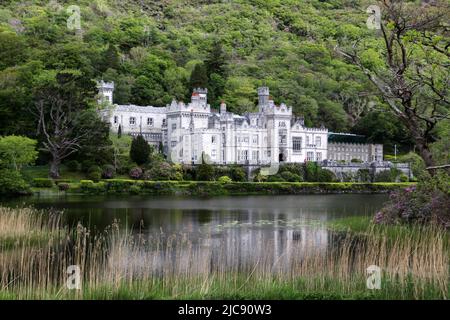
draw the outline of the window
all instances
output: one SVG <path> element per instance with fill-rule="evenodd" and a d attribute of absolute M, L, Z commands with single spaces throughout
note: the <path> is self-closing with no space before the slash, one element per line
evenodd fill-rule
<path fill-rule="evenodd" d="M 302 146 L 301 147 L 302 143 L 302 138 L 300 137 L 293 137 L 293 151 L 296 152 L 301 152 Z"/>
<path fill-rule="evenodd" d="M 118 122 L 118 116 L 114 116 L 114 124 L 117 124 Z"/>
<path fill-rule="evenodd" d="M 129 121 L 130 125 L 135 125 L 136 123 L 136 118 L 134 117 L 130 117 Z"/>
<path fill-rule="evenodd" d="M 248 150 L 243 150 L 243 160 L 248 160 Z"/>
<path fill-rule="evenodd" d="M 319 147 L 320 149 L 321 145 L 321 137 L 316 137 L 316 147 Z"/>
<path fill-rule="evenodd" d="M 176 130 L 177 126 L 174 122 L 172 125 L 172 130 Z"/>
<path fill-rule="evenodd" d="M 176 147 L 177 143 L 177 141 L 171 141 L 171 147 Z"/>
<path fill-rule="evenodd" d="M 149 126 L 153 126 L 153 118 L 147 118 L 147 125 Z"/>
<path fill-rule="evenodd" d="M 284 122 L 279 122 L 279 127 L 286 127 L 286 123 Z"/>
<path fill-rule="evenodd" d="M 215 149 L 213 149 L 211 153 L 211 158 L 216 159 L 217 155 L 217 150 Z"/>
<path fill-rule="evenodd" d="M 307 152 L 307 156 L 306 160 L 309 161 L 314 161 L 314 152 Z"/>
<path fill-rule="evenodd" d="M 317 152 L 316 155 L 316 161 L 322 161 L 322 153 L 321 152 Z"/>
<path fill-rule="evenodd" d="M 165 126 L 166 124 L 166 119 L 163 119 L 162 122 L 162 126 Z"/>
<path fill-rule="evenodd" d="M 255 144 L 259 143 L 258 142 L 258 136 L 256 135 L 254 135 L 252 139 L 252 143 Z"/>
<path fill-rule="evenodd" d="M 211 136 L 211 143 L 214 144 L 216 143 L 216 136 Z"/>

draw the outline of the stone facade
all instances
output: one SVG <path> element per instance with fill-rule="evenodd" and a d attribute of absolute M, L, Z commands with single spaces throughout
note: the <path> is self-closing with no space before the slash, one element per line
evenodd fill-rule
<path fill-rule="evenodd" d="M 324 161 L 328 156 L 327 141 L 328 130 L 324 128 L 309 128 L 304 125 L 304 120 L 292 116 L 292 108 L 284 104 L 276 105 L 269 95 L 269 88 L 263 87 L 258 89 L 258 95 L 259 101 L 258 112 L 239 115 L 227 111 L 226 103 L 222 103 L 219 110 L 213 110 L 207 102 L 207 89 L 198 88 L 194 90 L 189 104 L 175 101 L 165 107 L 122 105 L 114 105 L 112 100 L 114 84 L 110 83 L 99 82 L 99 102 L 106 106 L 100 112 L 103 119 L 111 124 L 111 128 L 116 133 L 121 126 L 122 133 L 134 135 L 141 134 L 153 145 L 163 144 L 164 151 L 170 160 L 177 163 L 200 163 L 205 156 L 211 163 L 222 164 L 262 164 L 286 162 Z"/>
<path fill-rule="evenodd" d="M 383 162 L 383 145 L 368 143 L 364 136 L 352 134 L 340 133 L 332 133 L 330 132 L 328 136 L 328 160 L 342 162 L 352 162 L 352 160 L 363 162 Z"/>

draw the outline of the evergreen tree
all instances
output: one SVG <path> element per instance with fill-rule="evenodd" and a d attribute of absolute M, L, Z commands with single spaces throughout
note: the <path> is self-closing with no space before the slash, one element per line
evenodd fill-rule
<path fill-rule="evenodd" d="M 220 42 L 219 41 L 215 41 L 205 61 L 206 70 L 208 78 L 208 99 L 212 105 L 216 106 L 220 103 L 219 99 L 224 93 L 225 86 L 227 75 L 227 57 L 225 52 Z"/>
<path fill-rule="evenodd" d="M 208 81 L 207 70 L 204 64 L 202 62 L 201 64 L 197 64 L 194 68 L 191 74 L 190 79 L 189 85 L 191 90 L 195 88 L 207 88 L 208 84 Z"/>
<path fill-rule="evenodd" d="M 119 139 L 120 139 L 122 135 L 122 129 L 120 124 L 119 123 L 118 132 L 118 136 L 117 134 L 118 138 Z"/>
<path fill-rule="evenodd" d="M 100 71 L 103 72 L 108 71 L 106 70 L 111 69 L 118 70 L 120 66 L 120 62 L 119 55 L 118 51 L 116 47 L 112 45 L 109 45 L 108 48 L 103 54 L 102 60 L 100 64 Z"/>
<path fill-rule="evenodd" d="M 198 166 L 197 173 L 197 180 L 200 181 L 209 181 L 213 180 L 214 176 L 214 167 L 210 164 L 206 163 L 204 159 L 204 152 L 202 155 L 202 163 Z"/>
<path fill-rule="evenodd" d="M 142 165 L 148 162 L 151 151 L 151 147 L 150 146 L 147 142 L 142 135 L 138 135 L 135 139 L 133 139 L 130 150 L 130 158 L 139 165 Z"/>

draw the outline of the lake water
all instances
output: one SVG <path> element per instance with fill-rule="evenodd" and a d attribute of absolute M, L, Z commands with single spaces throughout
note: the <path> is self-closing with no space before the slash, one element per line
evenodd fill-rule
<path fill-rule="evenodd" d="M 311 249 L 318 253 L 326 251 L 336 240 L 336 234 L 330 231 L 326 224 L 331 220 L 349 216 L 374 215 L 387 199 L 387 195 L 369 195 L 353 194 L 349 195 L 244 196 L 205 198 L 162 197 L 134 196 L 106 197 L 78 196 L 42 198 L 35 197 L 5 202 L 9 205 L 32 205 L 39 209 L 48 209 L 63 211 L 64 222 L 74 226 L 78 221 L 94 230 L 101 231 L 114 222 L 118 222 L 122 229 L 132 230 L 134 234 L 144 235 L 150 239 L 157 240 L 159 248 L 164 248 L 165 255 L 176 255 L 179 260 L 205 259 L 215 264 L 221 259 L 219 264 L 236 265 L 254 264 L 263 257 L 273 263 L 281 258 L 285 259 L 294 254 L 298 256 L 300 251 Z M 153 249 L 147 247 L 143 252 L 139 253 L 140 257 L 130 262 L 131 252 L 126 260 L 129 268 L 130 263 L 135 267 L 147 262 L 143 257 Z M 168 252 L 177 247 L 177 252 Z M 297 251 L 291 251 L 295 247 Z"/>

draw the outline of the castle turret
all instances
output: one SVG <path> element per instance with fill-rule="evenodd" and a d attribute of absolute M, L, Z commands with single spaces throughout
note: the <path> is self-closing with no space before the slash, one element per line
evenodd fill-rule
<path fill-rule="evenodd" d="M 207 94 L 208 90 L 205 88 L 197 88 L 193 90 L 192 98 L 191 99 L 192 103 L 195 103 L 205 108 L 207 107 Z"/>
<path fill-rule="evenodd" d="M 98 103 L 100 104 L 105 103 L 112 104 L 113 102 L 113 94 L 115 86 L 114 82 L 105 82 L 102 80 L 97 82 L 98 94 Z"/>
<path fill-rule="evenodd" d="M 220 112 L 221 114 L 225 114 L 227 111 L 227 106 L 224 102 L 223 100 L 220 105 Z"/>
<path fill-rule="evenodd" d="M 259 105 L 260 107 L 267 106 L 269 102 L 269 98 L 270 94 L 269 89 L 268 87 L 260 87 L 259 89 L 258 87 L 258 91 Z"/>

